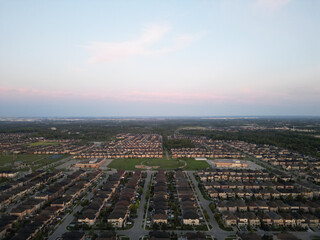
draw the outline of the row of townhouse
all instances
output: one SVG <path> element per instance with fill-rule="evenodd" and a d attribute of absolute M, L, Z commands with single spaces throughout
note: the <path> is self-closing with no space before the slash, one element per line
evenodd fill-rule
<path fill-rule="evenodd" d="M 263 169 L 207 169 L 205 170 L 201 170 L 197 172 L 200 175 L 234 175 L 245 176 L 255 174 L 253 175 L 268 176 L 270 175 L 268 171 Z"/>
<path fill-rule="evenodd" d="M 119 228 L 123 226 L 126 226 L 126 222 L 128 217 L 130 213 L 130 207 L 132 203 L 136 196 L 137 191 L 141 177 L 141 173 L 142 174 L 140 170 L 136 170 L 133 175 L 120 194 L 119 199 L 115 205 L 115 206 L 113 210 L 108 217 L 108 222 L 111 223 L 114 227 L 118 227 Z"/>
<path fill-rule="evenodd" d="M 106 202 L 106 198 L 101 196 L 95 196 L 93 200 L 90 203 L 83 211 L 78 218 L 77 222 L 78 221 L 80 223 L 85 223 L 91 226 L 96 222 L 96 220 L 104 206 Z"/>
<path fill-rule="evenodd" d="M 55 220 L 59 214 L 72 204 L 75 199 L 80 196 L 83 191 L 97 181 L 100 176 L 102 175 L 102 171 L 97 171 L 88 173 L 81 171 L 76 171 L 67 177 L 67 181 L 63 181 L 65 184 L 61 186 L 63 189 L 63 191 L 56 191 L 60 193 L 53 199 L 31 199 L 30 204 L 37 201 L 37 206 L 32 208 L 33 212 L 30 212 L 29 217 L 31 216 L 26 225 L 18 231 L 16 235 L 12 239 L 18 240 L 23 239 L 30 239 L 34 238 L 37 233 L 45 228 Z M 49 206 L 41 210 L 41 204 L 48 202 L 48 200 L 52 200 Z M 77 194 L 70 195 L 68 192 L 72 189 L 71 193 L 76 192 Z M 83 181 L 79 181 L 80 177 L 82 177 Z M 36 216 L 32 217 L 37 211 Z M 22 204 L 23 207 L 26 204 Z M 9 213 L 12 214 L 12 211 Z M 68 185 L 68 187 L 64 186 Z"/>
<path fill-rule="evenodd" d="M 107 152 L 99 153 L 94 153 L 96 152 L 88 153 L 82 153 L 76 156 L 76 158 L 81 158 L 79 159 L 88 158 L 102 158 L 113 159 L 117 159 L 122 158 L 120 159 L 127 158 L 163 158 L 163 154 L 162 149 L 161 151 L 147 152 L 143 151 L 137 152 L 133 152 L 127 153 L 129 152 L 121 153 L 114 153 L 106 151 Z"/>
<path fill-rule="evenodd" d="M 274 146 L 263 144 L 265 145 L 261 145 L 253 144 L 241 141 L 232 141 L 228 143 L 236 149 L 254 157 L 265 161 L 275 166 L 279 166 L 283 168 L 283 169 L 296 171 L 299 170 L 306 170 L 311 168 L 318 169 L 320 168 L 320 164 L 319 159 L 308 156 L 304 156 L 304 155 L 296 152 Z"/>
<path fill-rule="evenodd" d="M 13 239 L 31 239 L 40 231 L 49 224 L 53 222 L 60 213 L 67 205 L 59 204 L 59 197 L 62 195 L 62 191 L 57 191 L 60 187 L 64 190 L 66 189 L 65 185 L 71 186 L 67 184 L 71 182 L 74 183 L 73 179 L 78 179 L 78 175 L 82 175 L 82 172 L 76 172 L 71 175 L 75 178 L 71 179 L 69 177 L 69 181 L 61 181 L 62 185 L 53 184 L 52 189 L 55 189 L 55 193 L 59 194 L 55 195 L 58 199 L 52 199 L 54 204 L 51 205 L 43 209 L 41 208 L 51 199 L 47 198 L 37 198 L 38 194 L 33 198 L 29 199 L 25 201 L 17 207 L 12 209 L 9 215 L 16 216 L 21 220 L 24 219 L 28 219 L 26 225 L 17 232 Z M 64 202 L 70 204 L 72 197 L 70 196 L 64 198 Z"/>
<path fill-rule="evenodd" d="M 21 239 L 28 240 L 33 239 L 36 235 L 37 233 L 41 231 L 53 222 L 62 210 L 60 207 L 53 207 L 49 206 L 39 211 L 37 215 L 33 217 L 26 221 L 26 223 L 23 227 L 19 229 L 15 236 L 10 239 L 15 240 L 23 240 Z"/>
<path fill-rule="evenodd" d="M 197 208 L 197 204 L 195 200 L 193 192 L 188 180 L 185 174 L 182 170 L 177 170 L 175 173 L 176 186 L 178 198 L 179 203 L 182 215 L 183 224 L 188 225 L 198 225 L 200 224 L 200 220 Z"/>
<path fill-rule="evenodd" d="M 153 202 L 154 213 L 153 220 L 154 223 L 163 223 L 167 224 L 167 220 L 168 216 L 167 217 L 168 204 L 167 183 L 166 176 L 165 172 L 162 170 L 157 172 L 157 174 L 155 178 Z"/>
<path fill-rule="evenodd" d="M 299 170 L 305 170 L 309 167 L 308 166 L 306 161 L 290 160 L 282 160 L 274 159 L 276 160 L 271 160 L 268 162 L 274 166 L 279 166 L 286 170 L 290 171 Z"/>
<path fill-rule="evenodd" d="M 226 142 L 218 140 L 213 140 L 209 138 L 201 136 L 170 136 L 169 139 L 189 139 L 195 147 L 187 148 L 175 148 L 171 149 L 172 155 L 175 158 L 187 157 L 190 158 L 206 157 L 207 158 L 236 158 L 236 159 L 245 157 L 245 155 L 237 151 L 229 146 Z"/>
<path fill-rule="evenodd" d="M 309 176 L 306 178 L 310 181 L 312 181 L 318 184 L 320 183 L 320 174 L 318 170 L 313 170 L 315 171 L 311 171 Z"/>
<path fill-rule="evenodd" d="M 207 192 L 210 197 L 213 198 L 228 199 L 237 197 L 242 198 L 251 198 L 253 197 L 258 198 L 269 199 L 273 198 L 275 199 L 292 197 L 294 199 L 300 196 L 304 197 L 308 199 L 312 199 L 314 196 L 318 196 L 320 192 L 315 192 L 309 188 L 301 187 L 302 188 L 288 189 L 276 189 L 278 190 L 272 189 L 235 189 L 227 188 L 223 189 L 219 188 L 211 188 L 207 189 Z"/>
<path fill-rule="evenodd" d="M 21 153 L 40 154 L 77 154 L 83 151 L 88 150 L 93 147 L 93 144 L 79 144 L 80 140 L 69 139 L 63 140 L 48 140 L 41 138 L 25 138 L 22 140 L 17 139 L 13 140 L 10 140 L 4 143 L 0 147 L 0 152 L 9 152 L 13 153 L 17 152 Z M 49 142 L 53 142 L 57 144 L 31 144 L 38 142 L 44 142 L 44 143 Z"/>
<path fill-rule="evenodd" d="M 93 158 L 97 157 L 112 158 L 163 158 L 162 136 L 157 134 L 121 134 L 116 136 L 117 140 L 102 144 L 93 148 L 88 151 L 83 151 L 75 157 L 79 158 Z"/>
<path fill-rule="evenodd" d="M 0 189 L 2 192 L 6 192 L 21 186 L 29 184 L 29 183 L 34 181 L 38 179 L 42 176 L 46 174 L 46 172 L 44 171 L 36 171 L 25 175 L 24 176 L 19 178 L 16 180 L 12 180 L 6 184 L 1 186 Z"/>
<path fill-rule="evenodd" d="M 243 158 L 246 156 L 244 155 L 239 153 L 227 151 L 228 152 L 216 150 L 212 150 L 205 148 L 173 148 L 172 150 L 171 148 L 172 157 L 175 158 L 224 158 Z"/>
<path fill-rule="evenodd" d="M 42 140 L 42 138 L 31 137 L 30 134 L 22 133 L 1 133 L 0 136 L 0 152 L 11 152 L 18 151 L 23 147 L 29 143 Z"/>
<path fill-rule="evenodd" d="M 3 215 L 2 215 L 0 219 L 0 239 L 3 239 L 10 230 L 11 229 L 13 228 L 13 224 L 17 222 L 18 221 L 18 217 L 17 216 Z"/>
<path fill-rule="evenodd" d="M 98 168 L 102 166 L 106 161 L 106 159 L 104 158 L 93 158 L 95 159 L 90 159 L 82 160 L 77 162 L 74 167 L 77 168 Z"/>
<path fill-rule="evenodd" d="M 263 225 L 265 226 L 284 227 L 297 227 L 295 226 L 304 227 L 319 227 L 319 217 L 311 214 L 307 214 L 295 212 L 286 213 L 266 212 L 260 212 L 256 213 L 252 212 L 222 212 L 222 219 L 225 225 L 229 227 L 236 226 L 240 227 L 249 225 L 255 227 L 259 227 Z"/>
<path fill-rule="evenodd" d="M 263 173 L 258 170 L 254 170 L 242 171 L 238 170 L 233 172 L 228 170 L 229 171 L 214 170 L 210 170 L 208 171 L 200 171 L 199 170 L 198 175 L 201 181 L 205 182 L 212 181 L 240 181 L 245 182 L 266 181 L 274 181 L 278 180 L 276 176 L 268 173 Z"/>
<path fill-rule="evenodd" d="M 95 224 L 97 218 L 100 214 L 101 211 L 107 202 L 108 202 L 112 195 L 116 190 L 116 189 L 120 183 L 121 177 L 125 175 L 124 174 L 123 170 L 122 172 L 118 172 L 109 177 L 109 180 L 113 180 L 102 185 L 101 189 L 100 191 L 99 189 L 94 198 L 90 203 L 84 210 L 78 218 L 78 222 L 81 223 L 85 223 L 91 226 Z"/>
<path fill-rule="evenodd" d="M 62 195 L 62 194 L 66 189 L 70 187 L 69 191 L 70 190 L 75 190 L 79 192 L 79 193 L 75 195 L 75 194 L 71 196 L 64 192 L 64 196 L 74 198 L 79 196 L 81 192 L 84 188 L 84 184 L 78 183 L 76 185 L 72 186 L 71 185 L 75 182 L 72 180 L 77 179 L 78 175 L 74 174 L 73 175 L 74 178 L 70 179 L 66 179 L 49 187 L 48 190 L 46 190 L 35 195 L 34 198 L 29 199 L 23 202 L 16 207 L 12 209 L 11 208 L 10 215 L 14 216 L 18 216 L 20 220 L 27 216 L 33 215 L 36 212 L 43 207 L 44 204 L 48 201 L 56 198 Z M 54 207 L 60 207 L 60 205 L 51 205 Z M 80 171 L 78 174 L 82 174 Z"/>
<path fill-rule="evenodd" d="M 72 185 L 82 177 L 83 177 L 88 173 L 84 172 L 86 171 L 78 170 L 69 175 L 61 181 L 56 183 L 53 185 L 48 187 L 48 189 L 42 192 L 40 192 L 34 197 L 37 199 L 51 200 L 58 197 L 59 196 L 68 188 Z"/>
<path fill-rule="evenodd" d="M 18 172 L 11 170 L 6 170 L 4 171 L 0 171 L 0 178 L 14 178 L 18 176 Z"/>
<path fill-rule="evenodd" d="M 117 134 L 116 138 L 117 140 L 117 142 L 126 143 L 161 143 L 162 141 L 162 136 L 158 134 L 138 134 L 126 133 L 124 134 Z"/>
<path fill-rule="evenodd" d="M 79 198 L 86 190 L 91 184 L 97 181 L 97 177 L 101 176 L 102 172 L 98 171 L 95 172 L 90 174 L 83 180 L 79 180 L 75 182 L 64 191 L 61 196 L 55 199 L 51 202 L 51 206 L 54 207 L 61 207 L 63 210 L 71 206 L 75 199 Z"/>
<path fill-rule="evenodd" d="M 255 212 L 294 212 L 315 213 L 320 210 L 320 202 L 312 201 L 308 201 L 305 203 L 297 201 L 290 201 L 286 202 L 279 200 L 268 200 L 266 201 L 262 200 L 250 201 L 246 202 L 242 200 L 236 199 L 238 200 L 232 200 L 228 201 L 228 200 L 221 201 L 216 204 L 216 209 L 220 212 L 238 212 L 236 211 L 243 212 L 248 212 L 246 211 Z"/>
<path fill-rule="evenodd" d="M 291 183 L 286 183 L 272 182 L 266 181 L 268 182 L 262 182 L 258 181 L 250 182 L 222 181 L 214 181 L 210 182 L 204 182 L 204 188 L 208 190 L 212 188 L 217 189 L 228 189 L 226 188 L 235 189 L 242 189 L 240 190 L 247 189 L 255 189 L 257 190 L 262 189 L 260 190 L 267 189 L 271 189 L 275 190 L 280 189 L 293 189 L 295 188 L 295 184 Z"/>
<path fill-rule="evenodd" d="M 84 144 L 80 145 L 76 144 L 60 144 L 62 145 L 57 145 L 45 146 L 37 147 L 37 149 L 33 149 L 33 148 L 26 151 L 27 153 L 38 154 L 66 154 L 75 155 L 85 151 L 89 151 L 94 146 L 91 144 Z"/>
<path fill-rule="evenodd" d="M 23 202 L 19 205 L 11 210 L 10 213 L 11 216 L 17 216 L 21 221 L 25 216 L 29 216 L 32 215 L 37 211 L 44 205 L 46 201 L 41 199 L 38 199 L 32 198 Z"/>
<path fill-rule="evenodd" d="M 30 174 L 27 175 L 7 185 L 2 186 L 0 189 L 2 193 L 0 197 L 0 208 L 6 207 L 10 204 L 15 200 L 38 189 L 42 184 L 45 184 L 55 179 L 59 178 L 62 174 L 63 173 L 59 171 L 50 173 L 43 172 L 41 171 L 42 172 L 37 172 Z"/>

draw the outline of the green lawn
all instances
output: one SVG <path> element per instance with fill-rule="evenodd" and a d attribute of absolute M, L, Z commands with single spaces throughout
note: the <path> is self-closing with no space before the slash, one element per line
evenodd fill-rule
<path fill-rule="evenodd" d="M 50 160 L 50 156 L 52 155 L 46 155 L 46 157 L 36 162 L 37 163 L 33 166 L 33 170 L 36 170 L 42 167 L 56 162 L 64 158 L 68 157 L 68 155 L 61 155 L 60 157 L 56 158 L 51 158 Z"/>
<path fill-rule="evenodd" d="M 182 167 L 183 170 L 191 170 L 204 169 L 210 166 L 209 165 L 206 161 L 197 161 L 193 159 L 185 159 L 181 160 L 175 159 L 170 159 L 168 160 L 165 158 L 161 159 L 114 159 L 108 166 L 108 167 L 113 168 L 120 170 L 134 170 L 136 165 L 154 166 L 158 166 L 162 169 L 168 170 L 172 170 L 177 168 Z M 185 167 L 185 161 L 187 165 Z"/>
<path fill-rule="evenodd" d="M 1 154 L 3 155 L 0 155 L 0 166 L 3 166 L 7 164 L 10 164 L 16 161 L 22 161 L 26 163 L 31 163 L 35 161 L 45 157 L 49 155 L 42 155 L 24 154 L 18 154 L 14 156 L 11 154 L 5 155 Z"/>
<path fill-rule="evenodd" d="M 107 166 L 110 168 L 114 168 L 120 170 L 133 170 L 135 169 L 135 165 L 140 165 L 141 161 L 143 161 L 143 159 L 115 159 Z"/>
<path fill-rule="evenodd" d="M 0 164 L 1 170 L 9 170 L 13 168 L 13 163 L 16 161 L 21 161 L 29 165 L 34 169 L 37 169 L 43 166 L 60 160 L 67 156 L 61 156 L 60 158 L 54 159 L 48 159 L 51 155 L 22 154 L 18 154 L 13 157 L 12 153 L 7 155 L 0 155 Z M 21 169 L 24 170 L 26 169 Z"/>
<path fill-rule="evenodd" d="M 180 161 L 171 159 L 147 159 L 142 161 L 142 165 L 151 166 L 158 166 L 162 169 L 165 169 L 170 170 L 178 168 L 184 166 L 184 163 Z"/>
<path fill-rule="evenodd" d="M 187 160 L 182 160 L 185 161 L 187 164 L 187 166 L 182 169 L 185 170 L 199 170 L 203 169 L 210 168 L 210 165 L 206 162 L 208 161 L 199 161 L 192 159 L 185 159 Z"/>
<path fill-rule="evenodd" d="M 59 145 L 62 143 L 58 142 L 32 142 L 34 143 L 30 143 L 27 145 L 34 146 L 48 146 L 52 145 L 53 146 Z"/>

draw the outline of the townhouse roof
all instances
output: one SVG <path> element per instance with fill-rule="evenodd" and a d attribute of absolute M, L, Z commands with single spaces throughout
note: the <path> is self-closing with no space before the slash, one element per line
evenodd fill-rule
<path fill-rule="evenodd" d="M 159 219 L 163 220 L 167 219 L 167 216 L 165 214 L 161 213 L 158 213 L 154 215 L 154 220 L 159 220 L 157 219 L 161 220 Z"/>
<path fill-rule="evenodd" d="M 63 234 L 62 237 L 63 240 L 79 240 L 83 238 L 85 234 L 84 232 L 67 232 Z"/>
<path fill-rule="evenodd" d="M 239 234 L 240 239 L 243 240 L 261 240 L 262 238 L 256 233 L 241 233 L 243 234 Z"/>
<path fill-rule="evenodd" d="M 115 240 L 117 239 L 117 235 L 116 232 L 112 231 L 105 231 L 101 233 L 100 233 L 99 237 L 95 240 Z"/>
<path fill-rule="evenodd" d="M 151 231 L 153 232 L 149 232 L 149 236 L 152 237 L 164 239 L 168 238 L 169 240 L 170 238 L 170 234 L 169 232 L 155 231 Z"/>
<path fill-rule="evenodd" d="M 78 218 L 79 219 L 94 219 L 96 218 L 96 214 L 97 212 L 95 210 L 91 209 L 87 209 L 83 211 Z"/>
<path fill-rule="evenodd" d="M 196 232 L 188 232 L 186 235 L 187 240 L 202 240 L 206 239 L 206 235 L 204 233 Z"/>
<path fill-rule="evenodd" d="M 121 218 L 124 219 L 126 215 L 127 211 L 125 211 L 117 209 L 118 210 L 116 210 L 112 212 L 111 213 L 108 218 L 109 219 L 117 219 Z"/>
<path fill-rule="evenodd" d="M 186 210 L 188 211 L 184 211 L 183 215 L 183 219 L 199 219 L 199 216 L 195 211 L 191 210 Z"/>

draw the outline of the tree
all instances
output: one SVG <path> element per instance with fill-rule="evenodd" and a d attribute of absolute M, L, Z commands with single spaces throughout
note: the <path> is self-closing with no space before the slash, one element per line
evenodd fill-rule
<path fill-rule="evenodd" d="M 157 223 L 153 223 L 152 228 L 154 230 L 159 230 L 159 225 Z"/>

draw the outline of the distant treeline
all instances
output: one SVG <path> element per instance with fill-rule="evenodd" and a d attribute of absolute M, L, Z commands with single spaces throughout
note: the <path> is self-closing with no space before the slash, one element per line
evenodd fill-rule
<path fill-rule="evenodd" d="M 166 149 L 171 150 L 173 148 L 191 148 L 195 147 L 195 146 L 190 139 L 174 139 L 168 140 L 167 136 L 166 138 L 165 136 L 163 139 L 163 145 Z"/>
<path fill-rule="evenodd" d="M 193 135 L 206 136 L 215 140 L 238 140 L 258 144 L 266 144 L 273 145 L 303 153 L 307 155 L 320 157 L 320 139 L 310 135 L 302 134 L 294 132 L 284 131 L 239 131 L 235 132 L 221 131 L 192 130 L 181 130 L 181 133 L 188 135 Z"/>
<path fill-rule="evenodd" d="M 187 127 L 219 128 L 222 131 L 202 130 L 180 130 L 182 133 L 207 136 L 214 139 L 227 140 L 241 140 L 253 143 L 274 145 L 298 151 L 307 154 L 319 157 L 320 139 L 310 135 L 295 132 L 274 130 L 270 131 L 253 131 L 241 130 L 240 126 L 289 127 L 303 128 L 315 131 L 313 135 L 320 135 L 320 118 L 283 118 L 221 119 L 217 119 L 181 118 L 182 119 L 152 119 L 144 120 L 140 119 L 134 120 L 81 120 L 77 121 L 57 120 L 42 120 L 30 122 L 26 121 L 17 122 L 7 121 L 0 121 L 0 133 L 26 133 L 27 137 L 32 136 L 44 137 L 48 139 L 80 139 L 84 141 L 105 141 L 113 139 L 117 133 L 155 133 L 163 135 L 164 139 L 164 146 L 169 150 L 175 147 L 191 147 L 192 143 L 184 140 L 172 141 L 168 141 L 167 136 L 173 135 L 177 129 Z M 57 130 L 50 130 L 53 126 Z"/>

